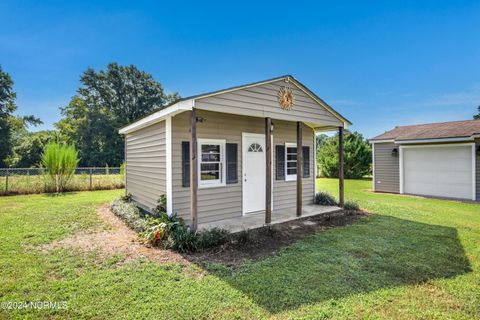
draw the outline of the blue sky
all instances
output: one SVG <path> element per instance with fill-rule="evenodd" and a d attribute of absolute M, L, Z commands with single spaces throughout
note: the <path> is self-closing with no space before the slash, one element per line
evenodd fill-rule
<path fill-rule="evenodd" d="M 18 114 L 35 114 L 46 123 L 38 129 L 52 128 L 60 116 L 58 108 L 66 104 L 79 86 L 79 76 L 88 67 L 103 68 L 110 62 L 132 64 L 153 75 L 168 91 L 176 91 L 185 96 L 287 74 L 292 74 L 354 123 L 352 129 L 371 137 L 397 125 L 466 119 L 470 119 L 480 101 L 480 1 L 415 1 L 351 2 L 251 1 L 220 2 L 200 1 L 191 2 L 91 1 L 1 1 L 0 6 L 0 65 L 14 78 L 17 94 Z"/>

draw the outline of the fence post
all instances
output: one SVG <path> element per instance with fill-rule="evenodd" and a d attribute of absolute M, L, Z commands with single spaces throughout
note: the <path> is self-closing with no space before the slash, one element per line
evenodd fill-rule
<path fill-rule="evenodd" d="M 90 191 L 92 191 L 92 168 L 89 169 L 90 177 Z"/>
<path fill-rule="evenodd" d="M 9 174 L 9 168 L 7 168 L 6 171 L 6 183 L 5 190 L 5 194 L 8 194 L 9 191 L 8 190 Z"/>

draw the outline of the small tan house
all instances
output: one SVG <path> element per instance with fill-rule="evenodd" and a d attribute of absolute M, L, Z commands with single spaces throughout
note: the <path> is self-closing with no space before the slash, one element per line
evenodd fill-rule
<path fill-rule="evenodd" d="M 373 156 L 373 191 L 419 195 L 480 201 L 480 120 L 459 121 L 406 126 L 400 126 L 371 139 Z"/>
<path fill-rule="evenodd" d="M 126 176 L 126 190 L 139 205 L 148 210 L 155 207 L 160 196 L 166 194 L 168 214 L 175 213 L 196 228 L 198 223 L 202 224 L 260 213 L 264 215 L 267 225 L 277 213 L 289 211 L 300 217 L 314 203 L 315 187 L 315 135 L 316 131 L 339 130 L 343 138 L 343 129 L 351 123 L 292 76 L 283 76 L 277 78 L 184 98 L 123 128 L 119 132 L 125 136 Z"/>

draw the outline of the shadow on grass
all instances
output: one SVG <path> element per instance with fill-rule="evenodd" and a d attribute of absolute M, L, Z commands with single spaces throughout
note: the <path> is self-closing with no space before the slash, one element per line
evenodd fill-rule
<path fill-rule="evenodd" d="M 337 228 L 311 236 L 284 249 L 278 255 L 260 261 L 247 264 L 238 270 L 230 272 L 221 268 L 213 272 L 233 287 L 249 296 L 258 304 L 272 313 L 277 313 L 306 304 L 311 304 L 334 298 L 340 298 L 359 293 L 423 282 L 434 279 L 454 277 L 471 271 L 471 266 L 459 241 L 456 229 L 448 227 L 425 224 L 386 216 L 372 216 L 353 225 L 342 228 Z"/>

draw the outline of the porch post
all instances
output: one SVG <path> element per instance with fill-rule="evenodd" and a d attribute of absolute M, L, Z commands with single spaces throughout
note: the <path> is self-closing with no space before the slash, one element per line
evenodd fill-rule
<path fill-rule="evenodd" d="M 339 205 L 340 207 L 344 207 L 344 131 L 343 127 L 339 127 L 339 132 L 338 130 L 339 136 Z"/>
<path fill-rule="evenodd" d="M 265 120 L 265 143 L 266 175 L 266 179 L 265 200 L 266 198 L 265 205 L 265 224 L 271 224 L 271 210 L 272 188 L 272 174 L 271 176 L 272 168 L 272 152 L 271 139 L 272 123 L 271 118 L 267 117 Z"/>
<path fill-rule="evenodd" d="M 191 227 L 193 230 L 197 230 L 197 205 L 198 177 L 198 172 L 197 149 L 197 143 L 196 120 L 196 109 L 192 107 L 191 118 L 191 132 L 190 155 L 190 192 L 191 196 L 190 211 L 190 217 Z"/>
<path fill-rule="evenodd" d="M 296 208 L 296 214 L 298 217 L 302 216 L 302 182 L 303 170 L 302 166 L 303 162 L 303 158 L 302 137 L 302 122 L 298 121 L 297 124 L 297 182 L 296 186 L 297 190 L 296 195 L 297 193 Z"/>

